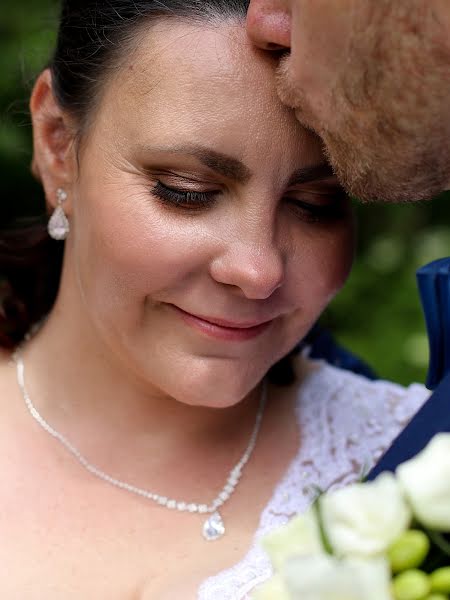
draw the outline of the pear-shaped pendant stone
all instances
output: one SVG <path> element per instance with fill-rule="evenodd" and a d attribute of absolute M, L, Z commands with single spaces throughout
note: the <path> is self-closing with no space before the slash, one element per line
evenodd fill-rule
<path fill-rule="evenodd" d="M 69 222 L 61 206 L 57 206 L 54 211 L 48 223 L 48 232 L 51 237 L 56 240 L 62 240 L 66 239 L 70 229 Z"/>
<path fill-rule="evenodd" d="M 206 520 L 203 526 L 203 535 L 205 539 L 209 541 L 213 541 L 221 537 L 225 532 L 225 527 L 221 516 L 219 512 L 215 512 Z"/>

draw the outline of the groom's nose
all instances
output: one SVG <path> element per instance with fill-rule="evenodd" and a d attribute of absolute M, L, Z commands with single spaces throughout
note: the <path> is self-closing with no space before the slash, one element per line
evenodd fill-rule
<path fill-rule="evenodd" d="M 254 44 L 263 49 L 275 51 L 282 50 L 289 50 L 291 45 L 291 21 L 290 0 L 251 0 L 247 16 L 247 31 Z"/>

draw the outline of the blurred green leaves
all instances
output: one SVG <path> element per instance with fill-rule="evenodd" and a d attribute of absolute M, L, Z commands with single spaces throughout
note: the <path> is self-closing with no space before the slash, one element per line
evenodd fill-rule
<path fill-rule="evenodd" d="M 39 1 L 21 0 L 16 3 L 11 2 L 2 12 L 0 18 L 0 168 L 2 183 L 0 218 L 2 223 L 9 220 L 21 210 L 29 213 L 36 212 L 36 206 L 43 207 L 43 198 L 40 188 L 32 178 L 29 168 L 31 156 L 30 116 L 28 110 L 28 101 L 34 78 L 48 61 L 55 36 L 55 26 L 58 7 L 56 3 L 45 0 Z"/>
<path fill-rule="evenodd" d="M 444 194 L 432 202 L 397 205 L 358 205 L 359 240 L 356 262 L 348 283 L 327 311 L 324 321 L 337 336 L 339 340 L 368 361 L 382 377 L 405 383 L 415 380 L 424 381 L 428 364 L 428 345 L 423 317 L 416 285 L 415 272 L 418 267 L 437 258 L 450 254 L 450 194 Z"/>
<path fill-rule="evenodd" d="M 359 238 L 357 259 L 349 282 L 327 311 L 323 319 L 340 341 L 367 360 L 382 377 L 405 383 L 415 380 L 424 381 L 428 358 L 428 349 L 423 319 L 415 281 L 415 271 L 419 266 L 436 258 L 450 254 L 450 193 L 432 202 L 401 205 L 358 205 Z M 43 195 L 39 185 L 32 178 L 29 167 L 31 156 L 30 120 L 27 105 L 34 78 L 47 63 L 55 37 L 55 27 L 58 3 L 47 0 L 22 0 L 10 4 L 0 15 L 0 168 L 2 185 L 0 217 L 2 225 L 18 214 L 36 213 L 43 210 Z"/>

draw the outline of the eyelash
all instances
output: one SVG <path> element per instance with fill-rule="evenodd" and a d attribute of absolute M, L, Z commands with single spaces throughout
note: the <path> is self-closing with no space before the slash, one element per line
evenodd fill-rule
<path fill-rule="evenodd" d="M 193 210 L 199 210 L 211 208 L 218 192 L 214 191 L 208 192 L 187 191 L 170 187 L 164 184 L 160 181 L 157 181 L 153 188 L 152 193 L 161 201 L 172 205 L 180 209 Z M 296 216 L 307 222 L 314 223 L 323 223 L 336 221 L 343 217 L 344 211 L 341 199 L 341 195 L 337 193 L 336 201 L 331 204 L 319 205 L 306 202 L 293 198 L 285 197 L 285 199 L 291 207 Z"/>
<path fill-rule="evenodd" d="M 183 208 L 193 210 L 198 210 L 211 207 L 214 201 L 217 192 L 203 192 L 189 191 L 172 188 L 165 185 L 160 181 L 158 181 L 152 191 L 157 198 L 162 201 L 173 205 L 179 208 Z"/>
<path fill-rule="evenodd" d="M 343 198 L 338 194 L 334 199 L 333 203 L 321 205 L 309 203 L 296 199 L 286 198 L 293 211 L 304 220 L 311 223 L 331 223 L 337 221 L 343 217 L 345 213 Z"/>

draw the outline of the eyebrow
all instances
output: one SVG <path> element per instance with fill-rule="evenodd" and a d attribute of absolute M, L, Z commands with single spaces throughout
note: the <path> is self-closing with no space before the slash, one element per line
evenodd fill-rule
<path fill-rule="evenodd" d="M 174 154 L 181 154 L 194 156 L 196 158 L 207 167 L 224 176 L 240 183 L 245 183 L 249 181 L 252 176 L 252 172 L 242 161 L 230 156 L 200 145 L 192 144 L 172 147 L 158 147 L 150 149 L 153 151 Z M 315 165 L 299 168 L 292 174 L 287 185 L 292 186 L 336 177 L 331 167 L 328 163 L 321 163 Z"/>
<path fill-rule="evenodd" d="M 197 157 L 203 164 L 225 176 L 234 179 L 240 183 L 245 183 L 250 179 L 252 174 L 249 168 L 240 161 L 227 155 L 199 146 L 189 146 L 190 153 Z M 315 165 L 299 168 L 292 174 L 287 185 L 292 186 L 336 177 L 331 167 L 327 162 Z"/>
<path fill-rule="evenodd" d="M 297 169 L 289 179 L 288 186 L 292 186 L 307 183 L 314 181 L 318 181 L 332 178 L 336 178 L 331 166 L 327 163 L 321 163 L 323 164 L 314 165 Z"/>
<path fill-rule="evenodd" d="M 200 145 L 182 145 L 184 146 L 166 147 L 157 147 L 151 149 L 153 151 L 174 154 L 181 154 L 193 156 L 199 160 L 202 164 L 221 175 L 234 180 L 240 183 L 246 183 L 251 178 L 252 174 L 251 170 L 241 161 L 228 155 L 213 150 Z"/>

